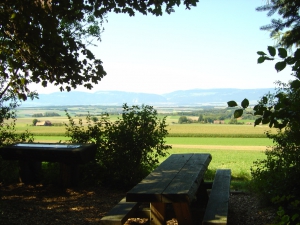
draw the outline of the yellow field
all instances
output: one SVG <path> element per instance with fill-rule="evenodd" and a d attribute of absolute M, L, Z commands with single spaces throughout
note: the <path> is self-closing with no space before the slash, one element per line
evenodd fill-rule
<path fill-rule="evenodd" d="M 178 133 L 199 134 L 263 134 L 267 131 L 277 132 L 276 131 L 275 129 L 271 129 L 267 126 L 258 126 L 254 127 L 253 125 L 241 125 L 219 124 L 200 124 L 197 123 L 193 124 L 170 124 L 169 123 L 168 130 L 170 134 L 174 133 Z"/>
<path fill-rule="evenodd" d="M 209 136 L 217 135 L 245 135 L 263 135 L 267 131 L 272 131 L 272 133 L 277 131 L 274 129 L 270 129 L 267 125 L 262 126 L 260 125 L 255 127 L 252 125 L 241 125 L 219 124 L 201 124 L 197 123 L 189 124 L 178 124 L 174 122 L 175 120 L 173 116 L 168 116 L 166 120 L 168 126 L 167 128 L 170 135 L 175 134 L 185 134 L 186 136 L 198 134 L 204 134 Z M 18 132 L 22 132 L 27 129 L 34 134 L 47 134 L 51 135 L 56 134 L 61 134 L 65 133 L 65 126 L 33 126 L 32 124 L 34 118 L 30 117 L 24 118 L 18 118 L 16 128 Z M 61 124 L 68 123 L 68 119 L 64 116 L 59 117 L 46 117 L 36 118 L 42 121 L 48 120 L 52 123 Z M 73 117 L 74 121 L 77 122 L 79 121 L 79 117 Z M 111 119 L 112 121 L 118 118 L 114 115 Z M 81 117 L 81 118 L 85 125 L 85 117 Z"/>

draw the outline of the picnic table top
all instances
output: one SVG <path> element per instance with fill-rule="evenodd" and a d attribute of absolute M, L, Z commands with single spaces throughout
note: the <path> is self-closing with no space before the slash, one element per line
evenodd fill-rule
<path fill-rule="evenodd" d="M 195 196 L 198 189 L 202 181 L 208 166 L 212 158 L 210 154 L 193 153 L 191 154 L 173 154 L 169 157 L 144 179 L 126 194 L 126 201 L 131 202 L 160 202 L 164 203 L 187 202 L 191 202 Z"/>
<path fill-rule="evenodd" d="M 85 163 L 95 158 L 96 150 L 96 144 L 78 144 L 56 143 L 16 143 L 11 145 L 5 146 L 0 148 L 0 154 L 4 160 L 18 160 L 45 161 L 52 162 L 75 163 Z"/>

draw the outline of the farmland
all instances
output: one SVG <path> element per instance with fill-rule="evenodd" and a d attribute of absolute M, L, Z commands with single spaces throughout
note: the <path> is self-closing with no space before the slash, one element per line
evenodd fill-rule
<path fill-rule="evenodd" d="M 166 116 L 166 120 L 168 127 L 169 134 L 165 143 L 173 146 L 169 153 L 196 153 L 200 152 L 212 154 L 213 159 L 209 167 L 209 172 L 205 177 L 210 180 L 217 168 L 231 168 L 234 182 L 249 180 L 251 177 L 250 172 L 250 168 L 254 161 L 265 157 L 264 152 L 268 146 L 272 146 L 272 141 L 266 138 L 265 131 L 275 132 L 275 130 L 270 130 L 268 126 L 259 125 L 255 127 L 250 125 L 222 124 L 204 124 L 200 123 L 182 124 L 178 124 L 179 115 L 169 114 L 159 114 L 160 119 Z M 35 135 L 35 142 L 52 142 L 66 141 L 64 123 L 69 123 L 64 110 L 50 109 L 45 110 L 41 109 L 27 109 L 20 112 L 17 122 L 16 128 L 17 132 L 21 132 L 27 129 Z M 67 110 L 77 123 L 81 118 L 84 125 L 87 112 L 98 117 L 97 113 L 103 113 L 103 110 L 90 111 L 81 107 L 78 107 Z M 38 119 L 43 121 L 48 120 L 56 126 L 33 126 L 32 122 L 34 118 L 31 115 L 35 113 L 44 113 L 45 111 L 58 113 L 61 116 L 51 117 L 43 117 Z M 118 113 L 113 113 L 110 117 L 111 122 L 115 120 L 119 117 Z M 196 120 L 195 116 L 191 119 Z"/>

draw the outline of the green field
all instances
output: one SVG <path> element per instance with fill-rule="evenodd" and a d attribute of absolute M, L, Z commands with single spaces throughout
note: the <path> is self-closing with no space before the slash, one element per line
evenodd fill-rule
<path fill-rule="evenodd" d="M 275 129 L 270 129 L 267 125 L 262 126 L 260 125 L 255 127 L 252 125 L 241 125 L 219 124 L 201 124 L 197 123 L 189 124 L 178 124 L 173 122 L 173 116 L 167 116 L 166 123 L 167 121 L 168 126 L 167 128 L 170 136 L 183 136 L 190 137 L 194 136 L 203 137 L 203 136 L 208 137 L 265 137 L 265 132 L 270 131 L 275 132 Z M 65 131 L 65 126 L 57 126 L 45 127 L 41 126 L 37 127 L 31 125 L 34 118 L 30 117 L 25 117 L 23 118 L 18 118 L 16 126 L 17 131 L 23 131 L 27 129 L 36 134 L 42 134 L 46 133 L 63 135 Z M 68 117 L 62 116 L 60 117 L 45 117 L 37 118 L 41 121 L 49 120 L 52 123 L 61 124 L 68 123 Z M 81 117 L 73 117 L 74 121 L 77 122 L 81 119 L 83 120 L 83 124 L 85 124 L 85 117 L 83 116 Z M 113 122 L 115 120 L 120 116 L 116 115 L 109 116 Z"/>
<path fill-rule="evenodd" d="M 211 145 L 232 146 L 270 146 L 273 144 L 271 139 L 265 138 L 211 138 L 203 137 L 205 138 L 193 137 L 168 137 L 166 138 L 166 142 L 167 144 L 186 145 Z"/>
<path fill-rule="evenodd" d="M 251 179 L 250 168 L 257 159 L 262 159 L 265 157 L 264 152 L 268 146 L 272 146 L 272 141 L 265 137 L 265 131 L 271 130 L 266 126 L 237 125 L 221 124 L 201 124 L 197 123 L 191 124 L 177 124 L 178 117 L 174 116 L 168 116 L 166 120 L 168 126 L 169 136 L 165 139 L 167 144 L 173 146 L 169 153 L 210 153 L 212 156 L 212 162 L 210 163 L 208 172 L 205 179 L 212 179 L 216 169 L 221 168 L 230 168 L 232 171 L 232 180 L 233 188 L 237 188 L 241 184 L 245 184 L 244 181 Z M 18 119 L 16 128 L 18 133 L 27 129 L 35 135 L 35 142 L 54 142 L 65 141 L 69 138 L 65 138 L 65 126 L 31 126 L 33 117 L 24 117 Z M 39 120 L 49 120 L 53 123 L 62 124 L 69 122 L 65 116 L 59 117 L 47 117 L 39 118 Z M 81 118 L 85 122 L 85 116 L 72 118 L 77 121 Z M 114 120 L 118 118 L 118 115 L 115 115 L 110 118 Z M 163 157 L 161 161 L 165 159 Z"/>
<path fill-rule="evenodd" d="M 263 151 L 259 151 L 245 150 L 242 151 L 238 150 L 229 150 L 207 149 L 194 149 L 184 148 L 173 148 L 170 152 L 170 154 L 187 153 L 210 153 L 212 156 L 212 160 L 209 166 L 209 173 L 206 174 L 206 180 L 212 180 L 216 169 L 222 169 L 227 168 L 231 169 L 232 173 L 232 181 L 246 181 L 251 179 L 250 167 L 252 166 L 254 161 L 265 158 Z M 165 158 L 160 159 L 163 161 Z"/>

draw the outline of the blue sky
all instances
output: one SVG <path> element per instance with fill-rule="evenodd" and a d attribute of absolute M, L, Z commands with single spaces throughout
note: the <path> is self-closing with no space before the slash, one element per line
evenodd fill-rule
<path fill-rule="evenodd" d="M 108 22 L 104 24 L 105 31 L 102 35 L 102 41 L 92 48 L 96 56 L 102 60 L 107 76 L 91 91 L 113 90 L 163 94 L 177 90 L 217 88 L 266 88 L 275 87 L 274 81 L 280 80 L 285 82 L 292 78 L 289 70 L 277 73 L 274 68 L 274 62 L 269 62 L 262 64 L 257 64 L 257 51 L 262 50 L 267 51 L 267 45 L 274 45 L 274 41 L 270 39 L 268 32 L 258 29 L 263 25 L 269 24 L 271 19 L 265 12 L 256 12 L 255 7 L 265 4 L 265 0 L 201 0 L 197 6 L 187 11 L 183 5 L 176 9 L 171 15 L 165 14 L 161 17 L 137 14 L 133 18 L 127 15 L 110 13 L 107 17 Z M 39 93 L 58 91 L 58 88 L 39 89 Z M 84 91 L 82 87 L 76 90 Z"/>

